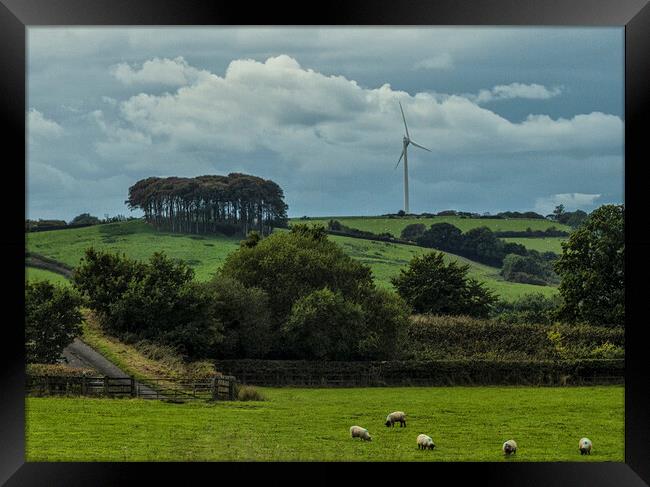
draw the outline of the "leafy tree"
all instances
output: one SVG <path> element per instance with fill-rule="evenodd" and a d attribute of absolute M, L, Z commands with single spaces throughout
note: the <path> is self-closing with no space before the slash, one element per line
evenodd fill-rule
<path fill-rule="evenodd" d="M 433 224 L 415 241 L 421 246 L 429 247 L 452 252 L 459 249 L 462 241 L 462 231 L 454 225 L 447 223 L 436 223 L 438 224 Z"/>
<path fill-rule="evenodd" d="M 557 317 L 557 314 L 562 302 L 561 296 L 555 295 L 548 297 L 540 293 L 530 293 L 522 296 L 512 301 L 506 301 L 500 300 L 495 306 L 493 310 L 493 316 L 498 322 L 510 324 L 542 324 L 549 325 L 554 323 Z"/>
<path fill-rule="evenodd" d="M 223 358 L 263 358 L 271 347 L 270 311 L 268 307 L 268 295 L 262 290 L 254 287 L 248 288 L 235 279 L 220 276 L 216 276 L 207 285 L 212 298 L 215 316 L 222 325 L 224 338 L 216 347 L 216 357 Z"/>
<path fill-rule="evenodd" d="M 87 213 L 82 213 L 71 220 L 69 224 L 71 225 L 84 224 L 95 225 L 100 223 L 100 219 Z"/>
<path fill-rule="evenodd" d="M 477 227 L 471 229 L 464 233 L 461 246 L 462 255 L 469 257 L 480 262 L 495 266 L 501 266 L 505 256 L 504 249 L 504 244 L 488 227 Z"/>
<path fill-rule="evenodd" d="M 289 345 L 289 349 L 297 358 L 306 359 L 319 359 L 342 360 L 353 358 L 358 358 L 358 344 L 362 337 L 363 327 L 363 312 L 361 306 L 345 299 L 340 292 L 333 292 L 328 287 L 313 292 L 296 300 L 286 323 L 283 327 L 283 332 Z"/>
<path fill-rule="evenodd" d="M 412 308 L 417 313 L 450 314 L 463 314 L 480 317 L 487 316 L 491 307 L 496 301 L 496 297 L 480 283 L 466 276 L 470 265 L 461 265 L 453 261 L 448 264 L 444 263 L 444 254 L 440 252 L 433 252 L 425 255 L 413 257 L 406 270 L 402 269 L 399 276 L 393 278 L 392 282 L 399 294 Z"/>
<path fill-rule="evenodd" d="M 245 287 L 257 287 L 267 293 L 273 322 L 276 329 L 284 322 L 296 300 L 314 291 L 328 287 L 334 292 L 340 292 L 350 299 L 354 299 L 360 295 L 360 289 L 374 286 L 370 268 L 349 257 L 337 244 L 327 239 L 327 235 L 323 227 L 310 227 L 306 225 L 293 225 L 290 232 L 277 232 L 260 241 L 255 247 L 241 247 L 236 251 L 228 255 L 221 270 L 221 275 L 239 280 Z"/>
<path fill-rule="evenodd" d="M 401 235 L 402 239 L 415 241 L 422 236 L 426 229 L 425 225 L 421 223 L 417 223 L 413 224 L 409 224 L 402 230 Z"/>
<path fill-rule="evenodd" d="M 602 325 L 623 325 L 625 305 L 624 300 L 624 254 L 625 250 L 624 235 L 624 205 L 605 205 L 592 212 L 582 225 L 570 235 L 568 242 L 562 242 L 562 253 L 554 268 L 561 278 L 559 290 L 565 302 L 560 310 L 563 317 L 569 320 Z"/>
<path fill-rule="evenodd" d="M 562 204 L 556 206 L 553 212 L 554 218 L 558 222 L 564 213 L 564 205 Z"/>
<path fill-rule="evenodd" d="M 81 333 L 82 316 L 79 308 L 82 302 L 77 293 L 67 287 L 56 286 L 46 281 L 27 281 L 25 285 L 25 331 L 26 359 L 27 363 L 55 363 L 60 356 L 64 348 L 72 342 L 76 336 Z"/>

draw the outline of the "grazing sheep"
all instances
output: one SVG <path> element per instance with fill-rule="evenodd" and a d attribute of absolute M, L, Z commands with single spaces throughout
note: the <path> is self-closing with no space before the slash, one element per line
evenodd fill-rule
<path fill-rule="evenodd" d="M 419 436 L 418 434 L 417 441 L 418 449 L 434 449 L 435 445 L 431 437 L 428 436 L 424 434 L 420 434 Z"/>
<path fill-rule="evenodd" d="M 503 445 L 503 451 L 505 455 L 510 455 L 517 452 L 517 445 L 515 441 L 513 440 L 507 440 Z"/>
<path fill-rule="evenodd" d="M 350 433 L 352 438 L 356 437 L 360 438 L 364 441 L 371 441 L 372 439 L 367 429 L 355 425 L 350 428 Z"/>
<path fill-rule="evenodd" d="M 590 439 L 586 438 L 581 438 L 579 442 L 579 449 L 581 453 L 581 455 L 590 454 L 592 447 L 592 443 Z"/>
<path fill-rule="evenodd" d="M 388 427 L 394 427 L 394 423 L 399 422 L 401 427 L 406 427 L 406 414 L 401 411 L 396 411 L 389 414 L 386 419 L 385 425 Z"/>

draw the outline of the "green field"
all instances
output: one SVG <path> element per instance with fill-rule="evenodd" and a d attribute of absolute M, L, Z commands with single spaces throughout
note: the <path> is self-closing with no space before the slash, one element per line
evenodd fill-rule
<path fill-rule="evenodd" d="M 531 250 L 536 250 L 540 252 L 553 252 L 561 256 L 562 253 L 561 242 L 567 241 L 567 237 L 550 237 L 548 238 L 504 238 L 501 240 L 520 244 Z"/>
<path fill-rule="evenodd" d="M 544 230 L 551 227 L 570 232 L 571 228 L 567 226 L 547 220 L 537 219 L 488 219 L 466 218 L 451 216 L 446 216 L 427 218 L 399 217 L 395 218 L 377 217 L 343 217 L 322 217 L 305 220 L 298 218 L 289 220 L 291 224 L 300 223 L 318 224 L 326 226 L 330 219 L 337 220 L 344 225 L 350 227 L 379 234 L 387 232 L 396 237 L 400 236 L 402 230 L 409 224 L 421 223 L 428 227 L 435 223 L 450 223 L 457 227 L 464 232 L 477 227 L 485 226 L 494 231 L 524 231 L 529 227 L 533 230 Z"/>
<path fill-rule="evenodd" d="M 27 233 L 28 249 L 72 266 L 77 265 L 85 249 L 92 246 L 98 249 L 123 253 L 133 258 L 146 260 L 154 251 L 164 251 L 170 257 L 184 260 L 194 268 L 198 280 L 208 280 L 223 262 L 227 255 L 238 247 L 241 238 L 236 237 L 183 235 L 159 232 L 140 220 L 127 222 L 74 229 Z M 337 236 L 329 236 L 332 240 L 340 244 L 348 255 L 372 267 L 376 282 L 380 287 L 391 288 L 390 278 L 398 274 L 400 269 L 406 265 L 412 257 L 431 250 L 420 247 Z M 470 275 L 480 281 L 505 299 L 511 299 L 526 293 L 537 292 L 549 295 L 558 292 L 555 287 L 514 283 L 505 281 L 498 275 L 499 269 L 480 264 L 448 253 L 448 259 L 456 259 L 471 265 Z"/>
<path fill-rule="evenodd" d="M 30 267 L 26 267 L 26 279 L 32 281 L 37 280 L 41 280 L 48 281 L 54 284 L 65 285 L 69 285 L 69 281 L 63 276 L 54 272 L 38 268 Z"/>
<path fill-rule="evenodd" d="M 26 398 L 26 461 L 188 461 L 247 460 L 270 461 L 563 461 L 624 461 L 624 388 L 620 386 L 548 388 L 516 387 L 475 387 L 327 389 L 260 388 L 268 401 L 171 404 L 153 400 L 66 398 Z M 383 423 L 387 414 L 395 409 L 407 412 L 407 428 L 386 428 Z M 374 441 L 366 442 L 350 438 L 349 429 L 353 424 L 368 428 Z M 416 436 L 426 432 L 437 445 L 433 451 L 417 450 Z M 520 450 L 507 460 L 501 452 L 502 442 L 515 438 Z M 583 435 L 593 440 L 592 456 L 580 456 L 577 442 Z"/>

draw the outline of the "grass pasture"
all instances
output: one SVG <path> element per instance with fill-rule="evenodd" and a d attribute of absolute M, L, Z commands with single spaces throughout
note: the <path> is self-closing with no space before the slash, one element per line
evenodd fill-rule
<path fill-rule="evenodd" d="M 624 389 L 620 386 L 594 387 L 535 388 L 527 387 L 443 387 L 324 389 L 260 388 L 268 401 L 172 404 L 151 400 L 70 398 L 26 398 L 26 461 L 35 461 L 319 461 L 624 461 Z M 407 414 L 407 428 L 386 428 L 383 423 L 387 413 L 403 409 Z M 368 428 L 373 438 L 372 443 L 350 438 L 349 427 L 354 424 Z M 437 446 L 433 451 L 418 451 L 415 438 L 420 433 L 430 434 Z M 585 435 L 595 443 L 591 456 L 580 456 L 577 441 Z M 508 460 L 501 453 L 502 442 L 514 438 L 520 450 Z"/>
<path fill-rule="evenodd" d="M 505 241 L 520 244 L 530 250 L 535 250 L 541 252 L 553 252 L 559 255 L 563 254 L 562 251 L 561 243 L 567 240 L 568 237 L 550 237 L 546 238 L 501 238 Z"/>
<path fill-rule="evenodd" d="M 30 267 L 26 267 L 26 280 L 32 281 L 39 280 L 44 281 L 48 281 L 53 284 L 62 285 L 71 285 L 67 278 L 60 274 L 47 270 L 38 268 Z"/>
<path fill-rule="evenodd" d="M 337 220 L 343 225 L 361 230 L 373 232 L 377 234 L 387 232 L 396 237 L 400 237 L 401 232 L 407 225 L 419 223 L 424 224 L 427 228 L 434 223 L 449 223 L 457 227 L 464 233 L 473 228 L 485 226 L 494 231 L 524 231 L 528 228 L 535 230 L 545 230 L 551 227 L 570 232 L 571 228 L 565 225 L 543 219 L 496 219 L 464 218 L 456 216 L 445 216 L 424 218 L 406 217 L 387 218 L 383 217 L 342 217 L 326 217 L 310 218 L 306 220 L 298 218 L 291 219 L 289 224 L 307 224 L 327 226 L 329 220 Z"/>

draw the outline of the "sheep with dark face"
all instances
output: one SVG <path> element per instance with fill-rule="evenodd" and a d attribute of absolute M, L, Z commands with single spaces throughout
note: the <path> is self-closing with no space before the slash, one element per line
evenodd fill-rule
<path fill-rule="evenodd" d="M 515 441 L 513 440 L 507 440 L 503 445 L 503 450 L 504 454 L 508 456 L 517 452 L 517 445 Z"/>
<path fill-rule="evenodd" d="M 357 437 L 364 441 L 372 441 L 372 439 L 367 429 L 355 425 L 350 428 L 350 433 L 352 438 L 356 438 Z"/>
<path fill-rule="evenodd" d="M 401 411 L 396 411 L 389 414 L 386 419 L 385 425 L 388 427 L 393 427 L 396 422 L 400 422 L 400 427 L 406 427 L 406 414 Z"/>
<path fill-rule="evenodd" d="M 590 453 L 592 449 L 592 443 L 590 439 L 586 438 L 581 438 L 579 441 L 579 449 L 581 453 L 581 455 L 590 455 Z"/>
<path fill-rule="evenodd" d="M 421 435 L 418 435 L 417 440 L 418 449 L 434 449 L 435 445 L 432 439 L 432 438 L 427 435 L 423 434 L 419 434 Z"/>

